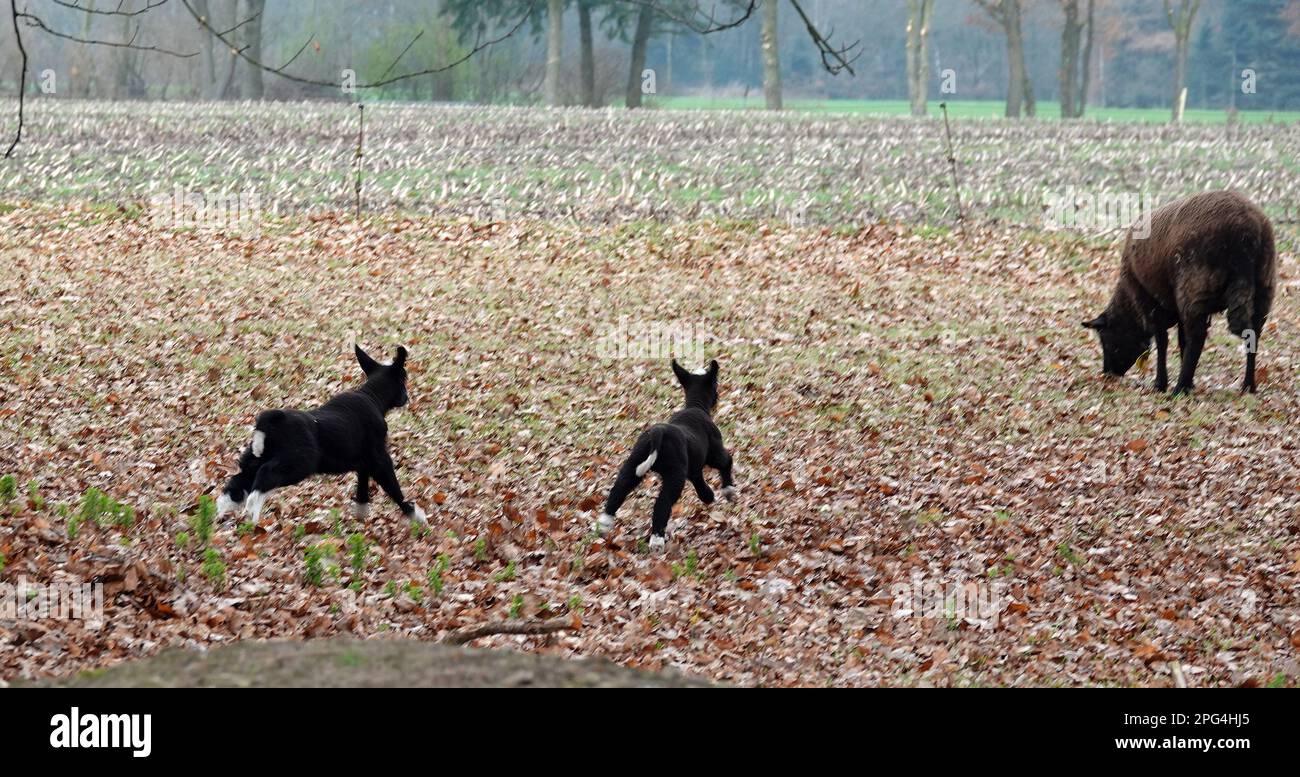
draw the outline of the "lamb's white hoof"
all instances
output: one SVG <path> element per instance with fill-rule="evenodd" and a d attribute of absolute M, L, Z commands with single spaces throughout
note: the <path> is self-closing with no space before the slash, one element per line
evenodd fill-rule
<path fill-rule="evenodd" d="M 245 503 L 234 501 L 227 493 L 222 492 L 219 496 L 216 502 L 216 518 L 220 518 L 229 513 L 233 513 L 243 509 Z"/>
<path fill-rule="evenodd" d="M 733 501 L 735 500 L 737 489 L 733 486 L 726 486 L 721 491 L 722 498 L 728 501 Z"/>
<path fill-rule="evenodd" d="M 593 524 L 593 530 L 599 534 L 603 535 L 612 530 L 615 524 L 615 517 L 606 513 L 602 513 Z"/>
<path fill-rule="evenodd" d="M 660 535 L 651 535 L 649 542 L 649 549 L 653 552 L 661 552 L 665 548 L 666 540 L 664 536 Z"/>
<path fill-rule="evenodd" d="M 409 517 L 412 520 L 425 527 L 429 525 L 426 514 L 423 509 L 417 505 L 413 505 L 413 510 Z"/>
<path fill-rule="evenodd" d="M 353 501 L 352 506 L 352 511 L 354 518 L 361 520 L 367 519 L 370 515 L 370 503 L 362 503 Z"/>
<path fill-rule="evenodd" d="M 245 504 L 245 508 L 251 522 L 255 524 L 259 521 L 260 515 L 265 503 L 267 495 L 257 491 L 252 491 L 247 497 Z"/>

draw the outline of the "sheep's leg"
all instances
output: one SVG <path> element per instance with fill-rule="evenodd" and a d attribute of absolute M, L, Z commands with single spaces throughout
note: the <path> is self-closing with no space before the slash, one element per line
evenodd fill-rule
<path fill-rule="evenodd" d="M 1194 376 L 1204 345 L 1208 330 L 1209 322 L 1208 317 L 1200 316 L 1186 322 L 1185 331 L 1186 350 L 1181 354 L 1180 377 L 1173 393 L 1177 395 L 1189 393 L 1193 389 Z"/>
<path fill-rule="evenodd" d="M 1155 335 L 1157 354 L 1156 374 L 1154 387 L 1157 392 L 1164 392 L 1168 389 L 1167 357 L 1168 335 L 1167 330 L 1159 329 Z"/>

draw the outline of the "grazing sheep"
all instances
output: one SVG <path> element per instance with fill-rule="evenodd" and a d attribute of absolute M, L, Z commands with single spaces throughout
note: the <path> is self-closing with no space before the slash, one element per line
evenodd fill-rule
<path fill-rule="evenodd" d="M 1110 375 L 1122 376 L 1150 347 L 1153 337 L 1157 348 L 1156 391 L 1168 389 L 1166 358 L 1168 328 L 1177 324 L 1181 367 L 1174 394 L 1189 393 L 1212 315 L 1226 310 L 1230 331 L 1244 339 L 1247 355 L 1242 391 L 1255 392 L 1255 360 L 1258 341 L 1270 309 L 1276 286 L 1276 253 L 1272 227 L 1266 215 L 1245 197 L 1229 190 L 1195 195 L 1160 208 L 1151 218 L 1150 237 L 1138 238 L 1131 228 L 1125 243 L 1118 285 L 1104 313 L 1082 325 L 1097 331 L 1103 349 L 1103 371 Z"/>

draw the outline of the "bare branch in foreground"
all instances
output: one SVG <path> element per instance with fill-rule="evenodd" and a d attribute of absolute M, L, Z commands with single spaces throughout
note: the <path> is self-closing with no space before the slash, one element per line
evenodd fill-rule
<path fill-rule="evenodd" d="M 24 101 L 28 60 L 17 19 L 19 14 L 16 5 L 16 0 L 10 0 L 11 19 L 18 48 L 20 53 L 21 65 L 18 94 L 18 120 L 17 129 L 13 140 L 4 154 L 5 159 L 10 158 L 21 138 L 24 118 Z"/>

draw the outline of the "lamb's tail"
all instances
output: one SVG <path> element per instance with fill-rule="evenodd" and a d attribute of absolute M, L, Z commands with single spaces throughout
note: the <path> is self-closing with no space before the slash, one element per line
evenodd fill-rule
<path fill-rule="evenodd" d="M 644 477 L 657 460 L 659 450 L 662 440 L 663 429 L 656 427 L 648 431 L 635 447 L 632 453 L 633 458 L 644 456 L 636 466 L 635 472 L 638 477 Z"/>
<path fill-rule="evenodd" d="M 254 457 L 260 458 L 265 450 L 267 433 L 276 427 L 287 417 L 283 410 L 270 410 L 260 413 L 255 421 L 251 445 L 251 450 Z"/>

